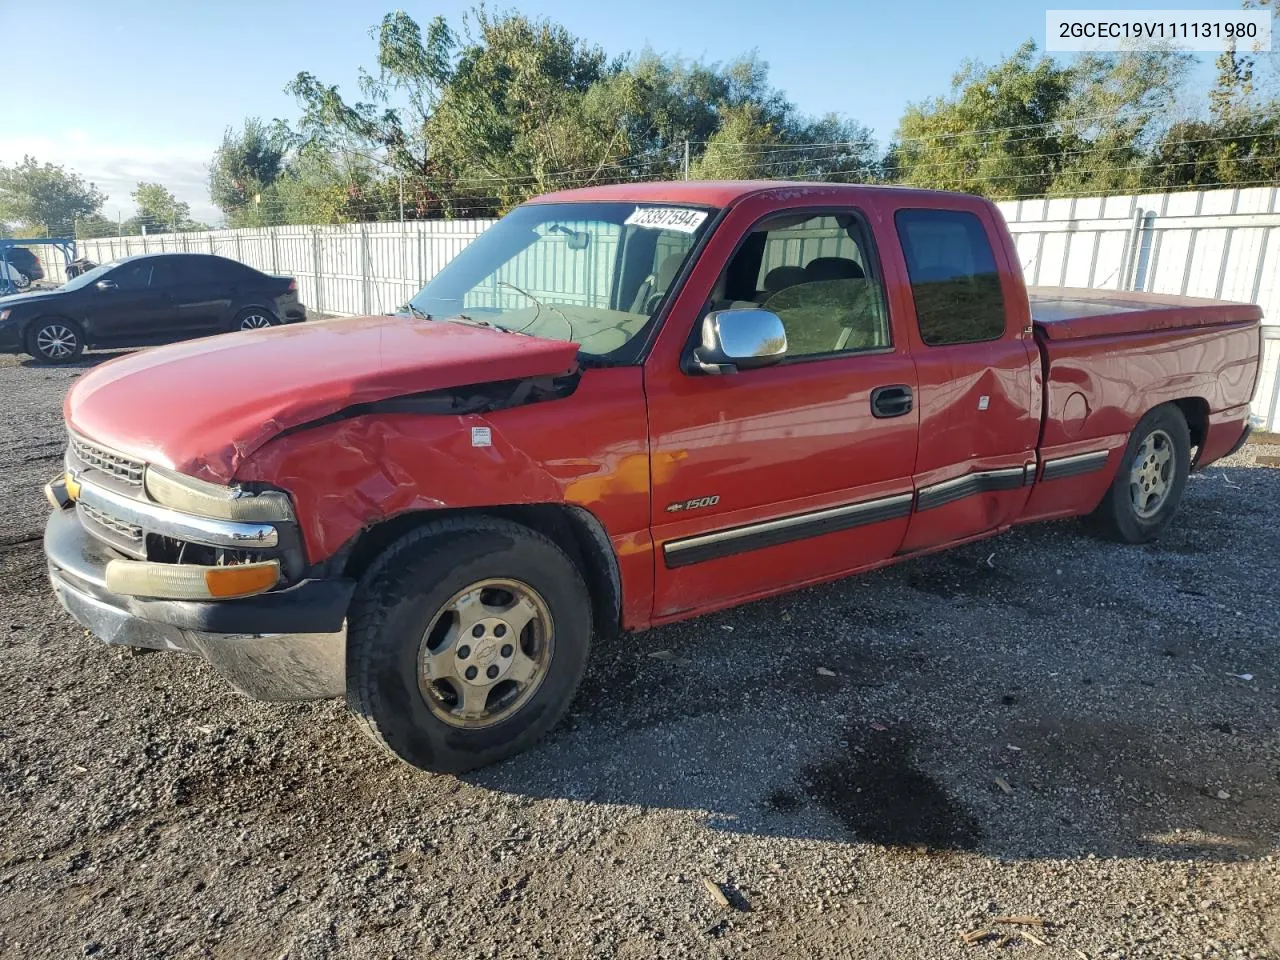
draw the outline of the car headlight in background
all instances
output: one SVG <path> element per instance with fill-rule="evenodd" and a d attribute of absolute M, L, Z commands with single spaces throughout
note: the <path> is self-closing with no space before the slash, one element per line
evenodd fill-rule
<path fill-rule="evenodd" d="M 154 465 L 147 465 L 144 476 L 144 486 L 147 496 L 155 503 L 196 516 L 215 519 L 263 522 L 294 520 L 291 503 L 284 493 L 273 491 L 250 493 L 234 487 L 223 486 L 183 475 Z"/>

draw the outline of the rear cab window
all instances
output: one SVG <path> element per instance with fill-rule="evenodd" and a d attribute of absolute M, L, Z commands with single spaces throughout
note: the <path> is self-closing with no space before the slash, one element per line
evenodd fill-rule
<path fill-rule="evenodd" d="M 928 347 L 993 340 L 1004 336 L 1006 315 L 999 274 L 988 235 L 980 219 L 970 211 L 903 209 L 896 213 L 895 222 L 905 259 L 921 337 Z"/>

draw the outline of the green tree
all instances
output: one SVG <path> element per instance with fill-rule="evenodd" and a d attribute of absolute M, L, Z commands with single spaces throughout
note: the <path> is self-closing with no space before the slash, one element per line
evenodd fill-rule
<path fill-rule="evenodd" d="M 1254 48 L 1241 52 L 1233 40 L 1229 40 L 1227 49 L 1217 57 L 1215 81 L 1209 92 L 1210 111 L 1213 118 L 1222 121 L 1247 115 L 1260 107 L 1256 97 L 1266 97 L 1266 75 L 1268 64 Z M 1245 10 L 1271 10 L 1274 19 L 1273 33 L 1280 28 L 1280 5 L 1270 0 L 1243 0 L 1241 7 Z M 1277 55 L 1272 53 L 1273 74 Z"/>
<path fill-rule="evenodd" d="M 0 165 L 0 219 L 25 226 L 26 232 L 71 233 L 77 218 L 87 217 L 100 211 L 106 197 L 96 186 L 63 167 L 47 163 L 40 164 L 32 156 L 25 156 L 22 162 L 11 167 Z"/>
<path fill-rule="evenodd" d="M 500 212 L 537 193 L 583 184 L 681 176 L 687 142 L 697 175 L 728 175 L 731 169 L 763 175 L 870 179 L 878 173 L 878 153 L 867 129 L 840 117 L 806 118 L 768 80 L 768 66 L 753 54 L 720 66 L 663 58 L 647 50 L 638 57 L 612 57 L 551 21 L 476 8 L 457 32 L 439 17 L 423 29 L 405 13 L 388 14 L 373 32 L 377 45 L 378 73 L 361 72 L 360 100 L 351 101 L 310 73 L 300 73 L 287 88 L 302 107 L 296 142 L 340 156 L 374 157 L 404 179 L 407 216 L 472 215 Z M 367 189 L 381 193 L 399 189 L 398 179 L 382 169 Z M 815 138 L 828 143 L 825 150 L 800 149 Z"/>
<path fill-rule="evenodd" d="M 1158 189 L 1180 189 L 1280 182 L 1280 109 L 1273 108 L 1269 111 L 1246 115 L 1234 115 L 1224 119 L 1188 121 L 1173 125 L 1153 147 L 1143 179 L 1148 187 Z"/>
<path fill-rule="evenodd" d="M 121 230 L 121 226 L 118 221 L 111 220 L 99 213 L 95 213 L 85 217 L 79 218 L 76 222 L 76 239 L 85 239 L 118 235 Z"/>
<path fill-rule="evenodd" d="M 443 16 L 432 19 L 425 35 L 415 20 L 401 10 L 387 14 L 371 34 L 377 43 L 378 74 L 360 70 L 360 91 L 366 99 L 348 103 L 335 85 L 325 85 L 309 72 L 300 72 L 285 88 L 303 108 L 298 127 L 303 142 L 332 149 L 385 152 L 391 166 L 404 172 L 427 176 L 432 172 L 425 129 L 445 86 L 451 81 L 457 39 Z"/>
<path fill-rule="evenodd" d="M 335 152 L 313 145 L 305 145 L 289 159 L 284 171 L 263 200 L 270 222 L 320 224 L 330 224 L 394 218 L 399 215 L 395 201 L 387 196 L 374 163 L 362 156 Z"/>
<path fill-rule="evenodd" d="M 990 68 L 969 60 L 953 80 L 951 95 L 908 107 L 899 124 L 893 149 L 894 178 L 911 185 L 979 193 L 1001 197 L 1037 196 L 1048 189 L 1056 172 L 1056 159 L 1062 152 L 1062 141 L 1055 124 L 1071 92 L 1071 72 L 1049 57 L 1038 56 L 1035 44 L 1029 40 L 1004 62 Z"/>
<path fill-rule="evenodd" d="M 783 146 L 783 140 L 774 125 L 765 117 L 763 108 L 755 103 L 726 107 L 721 113 L 719 127 L 708 139 L 700 155 L 691 165 L 691 174 L 694 179 L 726 180 L 763 178 L 772 173 L 775 153 Z"/>
<path fill-rule="evenodd" d="M 145 225 L 149 233 L 180 229 L 191 229 L 195 226 L 191 221 L 189 204 L 178 200 L 175 195 L 160 183 L 140 181 L 131 195 L 137 207 L 137 214 L 135 218 L 139 225 Z"/>
<path fill-rule="evenodd" d="M 272 186 L 281 173 L 288 146 L 289 133 L 282 123 L 269 125 L 257 118 L 247 118 L 239 131 L 229 128 L 224 133 L 222 142 L 215 152 L 209 167 L 209 189 L 212 202 L 230 218 L 251 218 L 255 215 L 251 208 L 266 190 Z"/>
<path fill-rule="evenodd" d="M 1058 193 L 1112 193 L 1136 191 L 1143 188 L 1145 157 L 1166 125 L 1166 118 L 1175 108 L 1177 93 L 1193 61 L 1189 55 L 1165 51 L 1147 51 L 1105 55 L 1083 54 L 1070 65 L 1071 91 L 1059 113 L 1063 154 L 1049 192 Z"/>
<path fill-rule="evenodd" d="M 968 62 L 954 80 L 951 95 L 908 107 L 886 162 L 895 178 L 910 184 L 979 193 L 998 198 L 1027 197 L 1068 193 L 1114 193 L 1143 187 L 1148 154 L 1164 129 L 1191 61 L 1188 56 L 1167 51 L 1086 54 L 1065 65 L 1039 54 L 1030 40 L 994 68 Z"/>
<path fill-rule="evenodd" d="M 477 34 L 459 50 L 458 61 L 424 130 L 431 149 L 431 172 L 442 193 L 454 192 L 460 206 L 474 210 L 488 202 L 503 210 L 534 194 L 572 185 L 612 180 L 638 146 L 629 138 L 627 117 L 640 106 L 638 86 L 619 61 L 611 61 L 601 49 L 585 44 L 559 25 L 514 14 L 491 17 L 481 9 L 474 14 Z"/>

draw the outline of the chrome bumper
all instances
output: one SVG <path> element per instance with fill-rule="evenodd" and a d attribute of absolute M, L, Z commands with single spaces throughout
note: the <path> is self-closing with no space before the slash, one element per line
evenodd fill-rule
<path fill-rule="evenodd" d="M 246 598 L 203 602 L 138 598 L 113 593 L 106 588 L 105 569 L 113 555 L 85 531 L 73 509 L 55 510 L 46 526 L 44 544 L 51 584 L 61 604 L 75 620 L 107 643 L 194 654 L 205 658 L 241 692 L 263 700 L 292 700 L 325 698 L 345 695 L 345 617 L 355 583 L 342 578 L 305 580 L 288 588 Z"/>
<path fill-rule="evenodd" d="M 51 583 L 62 606 L 81 625 L 109 644 L 193 654 L 203 657 L 239 691 L 249 696 L 267 701 L 288 701 L 339 697 L 345 695 L 345 631 L 325 634 L 283 634 L 263 635 L 207 633 L 187 630 L 172 625 L 145 620 L 81 591 L 51 569 Z"/>

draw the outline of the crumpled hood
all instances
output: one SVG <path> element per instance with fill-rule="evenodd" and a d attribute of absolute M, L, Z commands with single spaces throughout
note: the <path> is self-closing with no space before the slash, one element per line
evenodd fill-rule
<path fill-rule="evenodd" d="M 331 415 L 350 406 L 434 389 L 569 372 L 575 365 L 577 344 L 507 333 L 455 323 L 380 316 L 319 321 L 211 337 L 135 353 L 100 365 L 81 377 L 68 394 L 63 409 L 68 426 L 88 438 L 135 457 L 215 482 L 229 482 L 244 459 L 280 432 Z"/>

